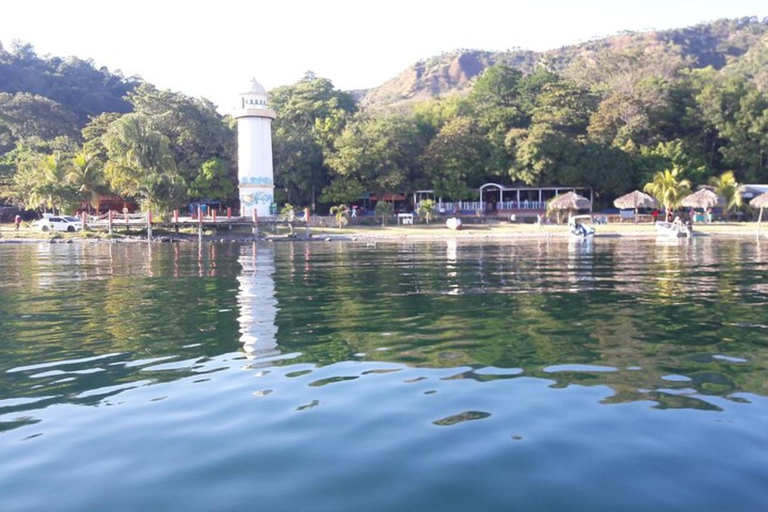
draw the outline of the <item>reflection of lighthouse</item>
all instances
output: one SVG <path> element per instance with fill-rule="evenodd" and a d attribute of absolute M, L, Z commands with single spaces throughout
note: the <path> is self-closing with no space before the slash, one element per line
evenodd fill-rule
<path fill-rule="evenodd" d="M 260 246 L 255 243 L 251 246 L 244 246 L 239 261 L 242 267 L 241 273 L 238 278 L 239 286 L 237 298 L 240 311 L 239 322 L 241 335 L 240 339 L 248 356 L 257 359 L 279 354 L 276 337 L 277 331 L 276 322 L 277 305 L 273 275 L 275 269 L 274 262 L 274 248 L 270 246 Z"/>
<path fill-rule="evenodd" d="M 270 207 L 274 201 L 274 183 L 272 153 L 271 123 L 277 114 L 267 107 L 268 96 L 264 88 L 254 79 L 248 92 L 240 94 L 240 103 L 234 116 L 237 120 L 238 140 L 238 169 L 241 215 L 251 217 L 254 208 L 261 218 L 271 214 Z"/>

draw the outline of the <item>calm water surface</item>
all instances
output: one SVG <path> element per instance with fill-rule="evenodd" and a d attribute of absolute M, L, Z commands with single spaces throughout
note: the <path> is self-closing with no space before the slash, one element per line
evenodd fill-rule
<path fill-rule="evenodd" d="M 285 511 L 407 510 L 540 511 L 764 511 L 768 506 L 768 248 L 745 240 L 625 241 L 599 238 L 588 244 L 560 241 L 472 244 L 450 241 L 415 244 L 229 244 L 149 245 L 140 244 L 0 245 L 0 508 L 4 511 L 170 511 L 252 510 Z"/>

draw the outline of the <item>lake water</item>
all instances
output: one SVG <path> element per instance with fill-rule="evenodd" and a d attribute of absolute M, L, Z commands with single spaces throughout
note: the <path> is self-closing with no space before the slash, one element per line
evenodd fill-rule
<path fill-rule="evenodd" d="M 598 239 L 583 243 L 539 240 L 481 244 L 456 242 L 353 244 L 336 243 L 0 245 L 0 510 L 5 511 L 347 511 L 441 510 L 462 511 L 762 511 L 768 509 L 768 251 L 753 241 L 703 238 L 679 241 Z"/>

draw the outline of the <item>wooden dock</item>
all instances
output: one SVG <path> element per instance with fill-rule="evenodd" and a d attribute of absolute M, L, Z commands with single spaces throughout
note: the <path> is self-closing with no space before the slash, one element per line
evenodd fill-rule
<path fill-rule="evenodd" d="M 303 217 L 295 216 L 290 220 L 284 216 L 277 216 L 260 218 L 254 213 L 251 217 L 235 216 L 229 210 L 225 213 L 214 211 L 207 215 L 200 211 L 195 216 L 180 216 L 177 210 L 171 216 L 159 217 L 154 217 L 151 211 L 138 213 L 119 213 L 111 211 L 105 214 L 94 216 L 85 213 L 81 214 L 84 229 L 95 230 L 104 230 L 111 234 L 116 230 L 147 230 L 148 236 L 152 237 L 152 228 L 172 229 L 178 233 L 181 228 L 197 228 L 201 236 L 204 229 L 230 230 L 236 227 L 247 227 L 252 229 L 254 234 L 258 234 L 260 226 L 292 225 L 294 228 L 302 226 L 309 230 L 309 212 L 305 209 Z"/>

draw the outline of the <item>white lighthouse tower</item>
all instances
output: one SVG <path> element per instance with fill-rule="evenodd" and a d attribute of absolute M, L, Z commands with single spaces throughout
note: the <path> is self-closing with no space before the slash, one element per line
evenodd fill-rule
<path fill-rule="evenodd" d="M 271 121 L 277 116 L 267 105 L 268 96 L 263 86 L 253 79 L 249 90 L 240 95 L 240 104 L 234 116 L 237 120 L 238 140 L 238 165 L 239 193 L 242 216 L 251 216 L 254 209 L 260 217 L 271 216 L 270 207 L 274 201 L 274 180 L 272 154 Z"/>

